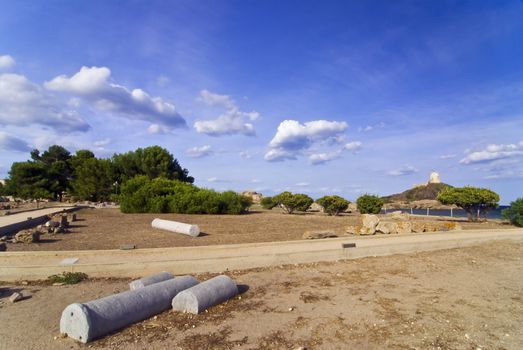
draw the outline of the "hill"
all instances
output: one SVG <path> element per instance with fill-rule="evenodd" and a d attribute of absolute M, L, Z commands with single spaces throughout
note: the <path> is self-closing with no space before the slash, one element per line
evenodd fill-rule
<path fill-rule="evenodd" d="M 427 185 L 419 186 L 413 188 L 400 193 L 382 197 L 382 198 L 386 203 L 399 202 L 410 202 L 422 200 L 436 200 L 438 194 L 444 189 L 451 186 L 447 184 L 443 183 L 428 183 Z"/>

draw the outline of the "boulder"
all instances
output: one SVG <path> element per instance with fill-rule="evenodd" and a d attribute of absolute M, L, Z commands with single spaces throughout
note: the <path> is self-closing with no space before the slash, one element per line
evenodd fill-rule
<path fill-rule="evenodd" d="M 338 235 L 333 231 L 307 231 L 303 234 L 302 238 L 305 239 L 321 239 L 333 237 L 338 237 Z"/>
<path fill-rule="evenodd" d="M 387 217 L 394 220 L 408 220 L 410 219 L 410 215 L 407 213 L 406 213 L 399 211 L 395 211 L 390 213 L 389 214 L 388 212 Z"/>
<path fill-rule="evenodd" d="M 308 209 L 308 211 L 317 212 L 323 212 L 324 210 L 323 206 L 315 202 L 314 201 Z"/>
<path fill-rule="evenodd" d="M 241 195 L 248 197 L 252 199 L 253 204 L 260 204 L 263 197 L 263 195 L 262 194 L 255 191 L 244 191 L 240 193 L 242 194 Z"/>
<path fill-rule="evenodd" d="M 398 227 L 397 223 L 393 222 L 379 222 L 379 223 L 376 227 L 376 231 L 380 233 L 387 234 L 397 234 L 398 232 Z"/>
<path fill-rule="evenodd" d="M 370 235 L 375 234 L 377 225 L 379 224 L 379 220 L 378 216 L 371 214 L 363 214 L 362 217 L 362 227 L 360 235 L 361 234 L 366 235 Z"/>
<path fill-rule="evenodd" d="M 351 203 L 353 202 L 349 203 L 348 207 L 345 211 L 345 212 L 352 213 L 357 211 L 357 207 L 356 203 Z"/>
<path fill-rule="evenodd" d="M 58 221 L 50 220 L 45 223 L 45 226 L 49 228 L 49 227 L 51 228 L 60 226 L 60 222 Z"/>
<path fill-rule="evenodd" d="M 424 223 L 419 222 L 415 222 L 411 224 L 412 228 L 412 232 L 416 233 L 420 233 L 424 232 L 425 228 Z"/>
<path fill-rule="evenodd" d="M 23 295 L 21 293 L 15 292 L 9 297 L 9 301 L 12 303 L 18 302 L 19 301 L 23 299 Z"/>
<path fill-rule="evenodd" d="M 40 233 L 36 231 L 32 230 L 24 230 L 17 233 L 14 238 L 14 242 L 19 243 L 30 243 L 39 242 L 40 240 Z"/>
<path fill-rule="evenodd" d="M 449 221 L 444 223 L 444 227 L 448 230 L 461 230 L 463 229 L 460 223 L 453 221 Z"/>
<path fill-rule="evenodd" d="M 347 234 L 360 235 L 361 233 L 361 226 L 349 226 L 346 228 L 346 232 Z"/>
<path fill-rule="evenodd" d="M 396 223 L 397 227 L 397 232 L 395 233 L 402 234 L 408 234 L 412 232 L 412 223 L 409 221 L 401 221 Z"/>

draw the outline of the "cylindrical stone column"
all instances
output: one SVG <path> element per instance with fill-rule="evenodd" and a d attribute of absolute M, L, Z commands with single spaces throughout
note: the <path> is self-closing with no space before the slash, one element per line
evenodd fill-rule
<path fill-rule="evenodd" d="M 192 313 L 195 314 L 202 312 L 210 307 L 221 303 L 235 296 L 239 293 L 236 283 L 230 278 L 224 275 L 220 275 L 192 287 L 178 294 L 173 298 L 172 303 L 173 310 Z"/>
<path fill-rule="evenodd" d="M 129 285 L 131 290 L 142 288 L 149 285 L 161 282 L 167 280 L 172 279 L 175 277 L 173 274 L 164 271 L 164 272 L 159 273 L 154 275 L 144 277 L 138 280 L 132 281 Z"/>
<path fill-rule="evenodd" d="M 192 225 L 174 221 L 166 220 L 155 218 L 152 222 L 152 227 L 178 233 L 189 235 L 195 237 L 200 234 L 200 228 L 196 225 Z"/>
<path fill-rule="evenodd" d="M 109 333 L 145 319 L 169 309 L 172 300 L 178 293 L 199 283 L 197 279 L 191 276 L 183 276 L 154 284 L 138 289 L 124 292 L 81 304 L 75 303 L 68 306 L 63 311 L 60 322 L 60 332 L 80 342 L 85 343 Z"/>

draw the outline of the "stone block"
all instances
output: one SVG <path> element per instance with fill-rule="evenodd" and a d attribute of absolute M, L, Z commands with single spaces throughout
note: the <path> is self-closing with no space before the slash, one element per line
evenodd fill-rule
<path fill-rule="evenodd" d="M 338 237 L 336 233 L 333 231 L 307 231 L 303 234 L 302 238 L 305 239 L 321 239 L 334 237 Z"/>

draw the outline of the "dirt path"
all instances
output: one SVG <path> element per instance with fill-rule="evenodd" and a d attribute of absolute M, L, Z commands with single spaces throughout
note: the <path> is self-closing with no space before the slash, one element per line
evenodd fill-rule
<path fill-rule="evenodd" d="M 167 312 L 84 346 L 67 339 L 56 339 L 61 311 L 70 303 L 87 301 L 127 289 L 128 280 L 100 280 L 83 282 L 74 286 L 55 287 L 39 285 L 1 285 L 5 289 L 0 297 L 0 349 L 7 349 L 114 349 L 294 349 L 300 346 L 315 349 L 521 349 L 523 338 L 520 325 L 523 321 L 523 278 L 523 244 L 501 241 L 473 247 L 413 254 L 361 259 L 332 263 L 322 263 L 229 272 L 237 282 L 249 287 L 242 296 L 197 316 Z M 32 294 L 32 298 L 13 304 L 7 301 L 8 295 L 17 288 Z M 198 276 L 204 280 L 211 275 Z"/>
<path fill-rule="evenodd" d="M 139 248 L 177 247 L 266 242 L 296 240 L 302 239 L 303 233 L 308 230 L 330 230 L 344 236 L 347 226 L 358 225 L 360 218 L 355 214 L 346 214 L 336 217 L 328 216 L 321 213 L 312 213 L 292 215 L 283 214 L 275 209 L 271 211 L 256 211 L 246 215 L 195 215 L 173 214 L 123 214 L 117 209 L 88 209 L 77 212 L 80 221 L 72 223 L 69 234 L 49 236 L 43 235 L 41 243 L 25 245 L 21 244 L 8 244 L 8 251 L 17 251 L 40 250 L 44 251 L 67 250 L 91 250 L 116 249 L 125 244 L 132 244 Z M 192 237 L 151 228 L 151 221 L 156 217 L 198 225 L 204 234 L 197 237 Z M 503 225 L 495 221 L 483 223 L 471 223 L 460 221 L 464 229 L 496 229 L 513 228 L 509 225 Z M 443 220 L 436 218 L 413 217 L 414 221 Z"/>

